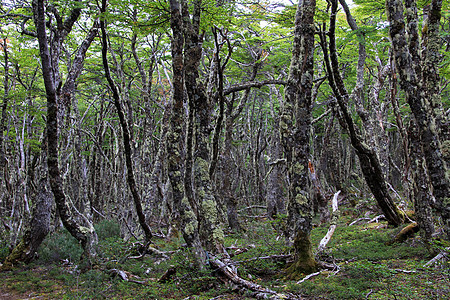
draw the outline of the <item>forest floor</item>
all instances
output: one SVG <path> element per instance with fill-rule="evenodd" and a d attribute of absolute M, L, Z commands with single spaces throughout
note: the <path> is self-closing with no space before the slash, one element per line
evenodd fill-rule
<path fill-rule="evenodd" d="M 289 252 L 282 237 L 280 220 L 255 219 L 245 224 L 246 232 L 241 234 L 227 233 L 226 244 L 230 253 L 240 253 L 233 257 L 241 277 L 281 293 L 289 293 L 303 299 L 448 299 L 450 292 L 450 265 L 448 260 L 427 266 L 425 264 L 448 245 L 438 240 L 426 248 L 417 234 L 404 242 L 387 245 L 402 228 L 390 228 L 383 222 L 368 223 L 365 219 L 349 227 L 354 215 L 343 216 L 325 252 L 319 258 L 335 266 L 335 270 L 326 270 L 302 282 L 284 279 L 283 271 L 286 267 L 286 256 Z M 215 299 L 252 299 L 251 294 L 244 292 L 236 286 L 221 280 L 213 270 L 198 270 L 192 263 L 192 256 L 184 247 L 181 239 L 166 240 L 155 238 L 153 247 L 168 254 L 169 259 L 156 255 L 148 255 L 142 258 L 136 258 L 136 243 L 125 241 L 119 237 L 117 224 L 105 221 L 97 225 L 100 264 L 87 272 L 79 273 L 76 263 L 81 251 L 74 239 L 64 230 L 54 233 L 45 240 L 39 252 L 39 259 L 31 264 L 18 267 L 14 271 L 0 272 L 0 299 Z M 316 246 L 329 229 L 325 227 L 315 227 L 312 234 L 313 242 Z M 158 282 L 162 275 L 171 268 L 176 271 L 166 283 Z M 117 274 L 127 277 L 128 281 L 123 280 Z"/>

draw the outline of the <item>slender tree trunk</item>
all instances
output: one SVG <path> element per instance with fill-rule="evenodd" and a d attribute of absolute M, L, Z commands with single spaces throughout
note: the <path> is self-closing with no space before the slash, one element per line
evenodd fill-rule
<path fill-rule="evenodd" d="M 280 138 L 280 128 L 279 124 L 280 120 L 275 111 L 275 108 L 272 101 L 270 101 L 272 118 L 273 118 L 273 131 L 271 135 L 271 140 L 269 150 L 271 160 L 269 163 L 270 167 L 269 172 L 270 172 L 267 187 L 267 194 L 266 199 L 268 216 L 273 218 L 277 215 L 285 215 L 286 213 L 285 203 L 282 189 L 283 185 L 282 172 L 283 165 L 281 159 L 283 151 Z M 271 87 L 272 92 L 274 93 L 275 87 Z M 283 102 L 281 98 L 279 102 Z"/>
<path fill-rule="evenodd" d="M 225 127 L 225 132 L 223 154 L 223 173 L 222 190 L 225 204 L 227 208 L 227 213 L 228 225 L 233 231 L 240 232 L 242 229 L 238 217 L 237 210 L 238 200 L 234 194 L 232 190 L 232 173 L 233 169 L 232 158 L 232 137 L 234 126 L 233 110 L 234 102 L 234 95 L 233 99 L 227 103 Z"/>
<path fill-rule="evenodd" d="M 403 223 L 404 219 L 404 215 L 395 204 L 389 193 L 380 162 L 374 150 L 369 147 L 364 143 L 350 114 L 347 107 L 347 103 L 349 96 L 339 71 L 337 53 L 335 42 L 335 27 L 337 7 L 337 0 L 332 1 L 329 33 L 330 41 L 330 59 L 328 56 L 328 50 L 326 44 L 326 37 L 321 33 L 321 42 L 324 53 L 325 62 L 329 79 L 329 83 L 335 95 L 344 119 L 346 128 L 349 134 L 351 143 L 358 156 L 362 172 L 369 187 L 383 213 L 390 224 L 397 226 Z"/>
<path fill-rule="evenodd" d="M 142 205 L 135 179 L 133 168 L 132 158 L 131 140 L 130 133 L 126 118 L 122 108 L 122 106 L 117 88 L 111 77 L 108 64 L 107 57 L 108 42 L 106 32 L 106 25 L 104 20 L 100 20 L 100 24 L 102 33 L 102 59 L 106 77 L 113 94 L 114 104 L 116 107 L 122 129 L 126 165 L 127 169 L 127 182 L 130 189 L 141 228 L 143 229 L 145 236 L 145 242 L 146 244 L 150 243 L 152 236 L 151 230 L 146 221 L 146 219 L 142 209 Z M 102 7 L 101 11 L 102 13 L 106 12 L 106 0 L 102 0 Z"/>
<path fill-rule="evenodd" d="M 4 146 L 4 133 L 6 130 L 6 115 L 8 104 L 8 100 L 10 87 L 9 78 L 9 60 L 7 39 L 5 36 L 3 39 L 3 45 L 1 45 L 4 53 L 4 91 L 2 104 L 1 108 L 0 127 L 0 176 L 3 176 L 3 168 L 7 165 L 6 160 Z"/>

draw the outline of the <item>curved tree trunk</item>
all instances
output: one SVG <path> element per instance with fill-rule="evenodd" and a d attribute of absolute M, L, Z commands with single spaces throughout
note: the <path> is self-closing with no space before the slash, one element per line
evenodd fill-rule
<path fill-rule="evenodd" d="M 47 158 L 50 184 L 55 200 L 57 209 L 62 222 L 65 227 L 81 244 L 84 250 L 82 258 L 88 267 L 92 262 L 96 255 L 95 246 L 97 239 L 94 228 L 89 221 L 86 222 L 88 227 L 82 226 L 77 222 L 71 212 L 71 208 L 63 190 L 61 177 L 58 164 L 58 118 L 57 97 L 56 90 L 51 62 L 52 57 L 49 51 L 45 25 L 45 9 L 43 0 L 33 0 L 33 13 L 37 34 L 40 52 L 43 76 L 47 99 L 47 136 L 48 156 Z"/>
<path fill-rule="evenodd" d="M 6 258 L 2 267 L 3 270 L 11 268 L 18 262 L 23 262 L 28 263 L 35 259 L 37 251 L 42 242 L 50 231 L 51 212 L 51 208 L 53 201 L 53 195 L 47 188 L 48 185 L 46 176 L 38 184 L 39 189 L 33 199 L 32 217 L 25 230 L 22 238 L 20 242 Z"/>
<path fill-rule="evenodd" d="M 330 57 L 328 57 L 328 49 L 325 34 L 321 33 L 321 45 L 324 52 L 324 57 L 330 85 L 336 98 L 344 119 L 346 128 L 349 134 L 351 143 L 358 156 L 362 172 L 367 183 L 379 206 L 390 224 L 397 226 L 403 223 L 405 217 L 403 213 L 398 209 L 389 193 L 380 162 L 375 151 L 365 144 L 347 108 L 347 102 L 349 95 L 345 87 L 341 76 L 339 70 L 336 46 L 335 41 L 335 28 L 337 8 L 337 0 L 332 0 L 329 34 L 330 40 Z"/>

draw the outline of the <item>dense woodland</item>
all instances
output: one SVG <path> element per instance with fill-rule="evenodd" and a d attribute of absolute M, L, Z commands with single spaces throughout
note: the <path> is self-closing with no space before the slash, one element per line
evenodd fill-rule
<path fill-rule="evenodd" d="M 345 233 L 352 229 L 380 232 L 384 253 L 395 253 L 404 242 L 414 258 L 433 269 L 431 281 L 442 289 L 442 294 L 418 294 L 417 299 L 429 296 L 439 298 L 450 291 L 448 254 L 450 245 L 449 139 L 450 91 L 450 3 L 440 0 L 388 0 L 384 1 L 302 0 L 298 2 L 185 0 L 154 1 L 2 0 L 0 42 L 0 257 L 2 274 L 12 278 L 22 268 L 65 263 L 66 274 L 103 274 L 102 281 L 115 280 L 149 288 L 149 282 L 157 282 L 159 292 L 127 296 L 116 291 L 123 298 L 182 298 L 197 293 L 186 286 L 184 294 L 162 292 L 162 287 L 203 279 L 200 290 L 222 290 L 204 297 L 219 299 L 242 297 L 296 299 L 313 291 L 311 286 L 299 290 L 286 283 L 306 283 L 326 271 L 336 276 L 345 261 L 348 279 L 355 262 L 341 251 L 346 243 L 358 251 L 371 243 L 362 236 Z M 366 257 L 365 264 L 358 260 L 359 272 L 380 271 L 377 277 L 391 280 L 394 273 L 366 266 L 371 260 Z M 254 270 L 242 262 L 263 261 L 256 281 Z M 266 284 L 264 274 L 272 274 L 287 284 Z M 367 298 L 378 289 L 376 285 L 362 295 L 347 294 L 348 298 Z M 420 272 L 400 265 L 395 274 Z M 324 294 L 320 298 L 346 298 L 346 294 Z M 106 290 L 94 297 L 112 297 Z M 129 270 L 130 260 L 141 265 Z M 66 242 L 73 244 L 73 250 L 64 249 Z M 367 253 L 378 253 L 374 246 Z"/>

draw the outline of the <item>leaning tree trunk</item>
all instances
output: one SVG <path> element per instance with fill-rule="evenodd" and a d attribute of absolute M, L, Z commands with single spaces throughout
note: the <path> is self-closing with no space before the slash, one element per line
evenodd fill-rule
<path fill-rule="evenodd" d="M 328 50 L 325 33 L 321 32 L 321 45 L 324 52 L 324 57 L 328 75 L 329 83 L 336 98 L 344 119 L 346 128 L 349 134 L 351 143 L 358 156 L 362 172 L 369 187 L 383 213 L 390 224 L 397 226 L 403 223 L 405 217 L 403 213 L 398 209 L 389 193 L 387 186 L 386 180 L 383 174 L 382 167 L 375 151 L 364 143 L 353 120 L 347 107 L 347 103 L 349 96 L 339 70 L 337 53 L 335 41 L 335 28 L 337 8 L 337 0 L 332 0 L 329 34 L 330 40 L 330 56 L 328 56 Z"/>
<path fill-rule="evenodd" d="M 5 75 L 4 80 L 4 93 L 3 102 L 1 107 L 0 128 L 0 176 L 4 175 L 3 174 L 3 169 L 6 164 L 6 160 L 4 146 L 4 133 L 6 130 L 6 116 L 8 104 L 8 100 L 10 87 L 9 80 L 9 62 L 8 47 L 7 40 L 6 36 L 3 40 L 3 45 L 1 45 L 4 53 L 4 71 Z"/>
<path fill-rule="evenodd" d="M 303 273 L 313 273 L 317 268 L 317 264 L 314 258 L 310 236 L 312 228 L 312 215 L 313 205 L 310 193 L 310 186 L 308 170 L 308 164 L 310 151 L 309 140 L 311 125 L 312 90 L 314 69 L 314 17 L 316 4 L 315 0 L 299 1 L 295 19 L 293 54 L 289 71 L 288 82 L 286 88 L 286 97 L 285 106 L 280 121 L 281 140 L 285 149 L 290 183 L 289 187 L 287 208 L 288 218 L 287 225 L 294 235 L 293 245 L 294 249 L 294 261 L 286 271 L 289 278 L 297 278 Z"/>
<path fill-rule="evenodd" d="M 29 263 L 36 258 L 37 251 L 42 242 L 50 231 L 51 209 L 53 201 L 53 194 L 47 189 L 48 185 L 47 178 L 45 175 L 40 181 L 38 185 L 38 191 L 34 192 L 33 202 L 32 216 L 30 221 L 28 222 L 24 231 L 24 235 L 19 243 L 8 256 L 5 260 L 1 268 L 3 270 L 13 267 L 16 263 L 21 262 Z"/>
<path fill-rule="evenodd" d="M 37 33 L 44 82 L 47 100 L 47 128 L 48 158 L 47 156 L 50 185 L 55 199 L 57 209 L 62 222 L 65 227 L 80 243 L 84 250 L 82 258 L 87 265 L 91 265 L 96 255 L 95 246 L 97 240 L 94 228 L 90 222 L 86 222 L 89 227 L 81 226 L 76 220 L 72 214 L 70 205 L 63 190 L 63 185 L 58 164 L 58 111 L 56 90 L 53 73 L 51 66 L 51 56 L 48 45 L 45 21 L 45 9 L 43 0 L 33 0 L 33 15 Z"/>
<path fill-rule="evenodd" d="M 424 62 L 420 60 L 418 52 L 411 44 L 407 42 L 405 29 L 404 12 L 402 1 L 398 0 L 387 0 L 386 4 L 390 26 L 389 32 L 392 40 L 392 45 L 395 63 L 399 75 L 401 88 L 405 91 L 407 101 L 416 120 L 420 138 L 420 145 L 423 149 L 427 168 L 433 188 L 433 192 L 436 199 L 436 207 L 442 217 L 447 237 L 450 238 L 450 199 L 449 180 L 446 163 L 442 156 L 441 145 L 436 127 L 436 123 L 430 101 L 436 101 L 435 97 L 436 93 L 435 87 L 440 82 L 435 82 L 430 76 L 428 64 L 425 64 L 423 77 L 417 65 Z M 442 1 L 432 0 L 429 22 L 432 27 L 438 26 L 440 20 Z M 417 22 L 417 13 L 415 13 L 415 1 L 406 1 L 407 8 L 406 11 L 408 22 L 408 36 L 417 31 L 417 29 L 409 29 L 410 24 Z M 436 46 L 433 41 L 430 47 L 425 60 L 433 60 L 430 56 L 436 56 Z M 416 42 L 416 38 L 411 40 Z M 437 69 L 432 72 L 437 72 Z"/>

